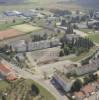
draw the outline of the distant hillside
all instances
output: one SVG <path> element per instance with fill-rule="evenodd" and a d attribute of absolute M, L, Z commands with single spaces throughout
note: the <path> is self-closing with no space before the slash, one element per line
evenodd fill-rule
<path fill-rule="evenodd" d="M 82 5 L 83 6 L 90 7 L 94 8 L 99 9 L 99 0 L 76 0 L 76 3 Z"/>
<path fill-rule="evenodd" d="M 38 2 L 39 4 L 52 3 L 52 2 L 64 1 L 64 0 L 0 0 L 0 2 L 1 4 L 13 4 L 13 3 L 29 3 L 29 2 Z M 66 1 L 66 0 L 65 1 Z"/>
<path fill-rule="evenodd" d="M 33 0 L 0 0 L 0 4 L 13 4 L 26 3 L 31 1 Z"/>
<path fill-rule="evenodd" d="M 69 4 L 77 4 L 77 5 L 82 7 L 82 8 L 86 7 L 87 8 L 99 9 L 99 0 L 64 0 L 65 1 L 61 1 L 57 3 L 63 4 L 67 4 L 67 1 L 68 1 Z"/>

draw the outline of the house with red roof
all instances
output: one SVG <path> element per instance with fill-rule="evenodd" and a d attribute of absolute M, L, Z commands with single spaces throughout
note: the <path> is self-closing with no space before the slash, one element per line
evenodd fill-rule
<path fill-rule="evenodd" d="M 5 64 L 0 63 L 0 77 L 7 80 L 12 81 L 17 79 L 16 72 L 9 66 Z"/>

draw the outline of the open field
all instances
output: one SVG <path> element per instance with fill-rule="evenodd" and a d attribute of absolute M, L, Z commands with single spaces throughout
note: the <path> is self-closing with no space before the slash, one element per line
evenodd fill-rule
<path fill-rule="evenodd" d="M 79 30 L 89 34 L 94 32 L 93 29 L 81 29 Z"/>
<path fill-rule="evenodd" d="M 97 34 L 89 34 L 88 38 L 97 43 L 99 43 L 99 33 L 95 33 Z"/>
<path fill-rule="evenodd" d="M 20 25 L 12 26 L 12 28 L 22 32 L 28 33 L 29 32 L 37 31 L 41 29 L 42 29 L 42 28 L 34 26 L 27 24 L 22 24 Z"/>
<path fill-rule="evenodd" d="M 5 81 L 0 80 L 0 90 L 5 90 L 9 85 L 10 84 Z"/>
<path fill-rule="evenodd" d="M 75 62 L 80 62 L 85 59 L 92 55 L 94 53 L 95 53 L 98 48 L 98 47 L 95 46 L 88 51 L 90 52 L 85 52 L 79 55 L 80 56 L 72 55 L 64 57 L 64 60 L 69 60 Z"/>
<path fill-rule="evenodd" d="M 3 30 L 10 28 L 11 26 L 18 25 L 23 23 L 23 20 L 16 20 L 16 22 L 14 24 L 13 22 L 3 23 L 0 22 L 0 31 Z"/>
<path fill-rule="evenodd" d="M 21 32 L 14 29 L 8 29 L 4 31 L 0 31 L 0 40 L 1 40 L 13 37 L 24 34 L 24 33 Z"/>
<path fill-rule="evenodd" d="M 95 51 L 96 53 L 97 47 L 94 47 L 90 49 L 89 52 L 85 52 L 81 54 L 80 55 L 73 58 L 70 58 L 70 60 L 76 62 L 74 61 L 79 62 L 80 62 L 85 59 L 92 55 Z"/>

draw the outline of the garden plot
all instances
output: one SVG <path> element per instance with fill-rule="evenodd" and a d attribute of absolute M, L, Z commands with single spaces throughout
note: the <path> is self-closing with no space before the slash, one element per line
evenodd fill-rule
<path fill-rule="evenodd" d="M 1 40 L 13 37 L 18 36 L 24 34 L 23 32 L 18 31 L 14 29 L 8 29 L 4 31 L 0 31 L 0 40 Z"/>
<path fill-rule="evenodd" d="M 12 26 L 12 28 L 17 30 L 23 32 L 27 33 L 40 30 L 43 28 L 35 26 L 34 26 L 27 24 L 22 24 L 20 25 Z"/>

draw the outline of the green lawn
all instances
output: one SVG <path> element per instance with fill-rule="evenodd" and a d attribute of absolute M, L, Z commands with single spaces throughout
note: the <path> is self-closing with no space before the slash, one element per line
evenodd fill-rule
<path fill-rule="evenodd" d="M 27 24 L 22 24 L 18 25 L 12 26 L 12 28 L 22 32 L 28 33 L 29 32 L 37 31 L 43 29 L 40 27 L 34 26 Z"/>
<path fill-rule="evenodd" d="M 70 60 L 79 62 L 83 60 L 93 54 L 97 49 L 97 47 L 92 47 L 94 48 L 91 48 L 89 52 L 85 52 L 81 54 L 80 55 L 73 58 L 70 58 Z"/>
<path fill-rule="evenodd" d="M 3 90 L 10 86 L 10 84 L 5 81 L 1 80 L 0 81 L 0 90 Z"/>
<path fill-rule="evenodd" d="M 89 34 L 88 38 L 89 38 L 93 41 L 97 43 L 99 43 L 99 33 L 95 33 L 97 34 Z"/>
<path fill-rule="evenodd" d="M 56 100 L 56 98 L 43 87 L 34 81 L 32 80 L 25 80 L 22 79 L 18 80 L 14 82 L 11 83 L 11 84 L 5 81 L 0 80 L 0 91 L 3 91 L 1 92 L 5 91 L 10 94 L 8 95 L 7 100 L 14 100 L 14 92 L 16 95 L 17 96 L 19 97 L 25 95 L 25 93 L 29 91 L 31 89 L 31 85 L 34 84 L 37 86 L 40 92 L 40 93 L 44 98 L 44 100 Z"/>
<path fill-rule="evenodd" d="M 93 33 L 93 29 L 80 29 L 80 31 L 82 31 L 89 34 L 89 33 Z"/>
<path fill-rule="evenodd" d="M 45 100 L 56 100 L 56 98 L 43 87 L 37 83 L 36 83 L 31 80 L 27 82 L 29 82 L 29 84 L 30 84 L 34 83 L 39 89 L 41 93 L 41 96 L 42 94 L 45 98 Z"/>
<path fill-rule="evenodd" d="M 10 27 L 16 25 L 24 23 L 23 22 L 23 20 L 18 20 L 14 23 L 12 22 L 4 23 L 0 23 L 0 31 L 3 30 L 10 28 Z"/>

